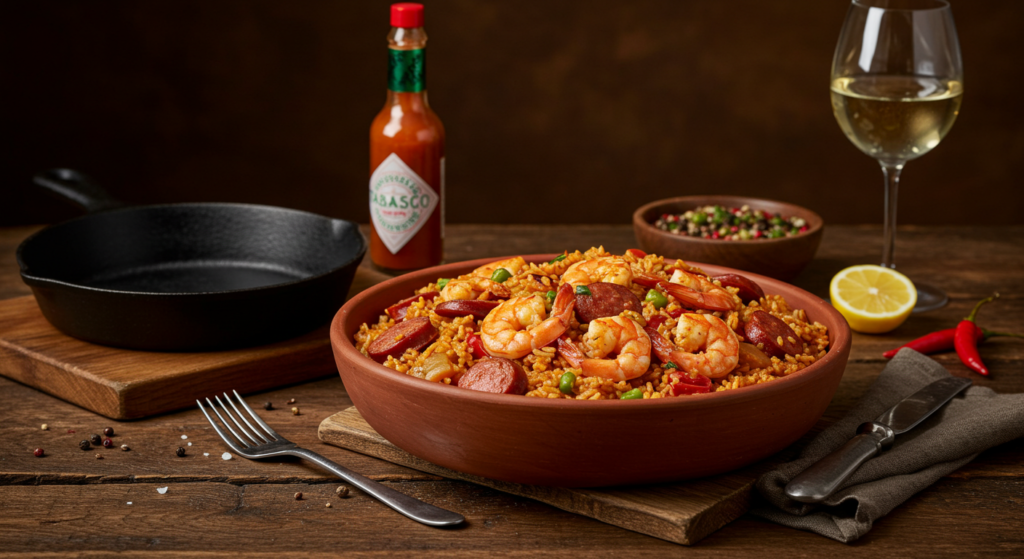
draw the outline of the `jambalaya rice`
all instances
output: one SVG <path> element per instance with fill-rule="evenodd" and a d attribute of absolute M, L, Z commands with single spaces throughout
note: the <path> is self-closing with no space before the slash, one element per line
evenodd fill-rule
<path fill-rule="evenodd" d="M 673 341 L 680 312 L 716 315 L 725 322 L 741 342 L 745 342 L 743 325 L 752 312 L 762 310 L 779 319 L 791 328 L 802 348 L 799 353 L 770 358 L 770 365 L 756 368 L 741 360 L 735 368 L 710 382 L 710 391 L 722 391 L 768 382 L 800 370 L 825 356 L 830 341 L 825 325 L 809 322 L 803 309 L 791 309 L 782 296 L 769 294 L 745 304 L 738 301 L 736 310 L 718 311 L 692 308 L 671 295 L 664 295 L 668 303 L 659 308 L 648 297 L 649 288 L 629 280 L 628 287 L 642 303 L 642 318 L 628 309 L 619 315 L 636 321 L 642 326 L 656 319 L 658 333 Z M 551 344 L 534 349 L 515 361 L 523 368 L 529 380 L 525 395 L 531 397 L 590 400 L 617 399 L 630 392 L 630 398 L 651 398 L 674 397 L 672 387 L 682 373 L 698 379 L 696 371 L 683 371 L 664 364 L 652 353 L 647 371 L 634 378 L 623 380 L 584 375 L 580 367 L 575 367 Z M 443 298 L 436 296 L 429 299 L 420 298 L 409 305 L 403 320 L 426 316 L 438 332 L 437 338 L 421 350 L 407 349 L 400 357 L 388 356 L 382 364 L 397 371 L 422 378 L 428 378 L 424 365 L 430 356 L 443 353 L 450 364 L 450 372 L 430 380 L 452 384 L 479 359 L 472 354 L 469 337 L 480 335 L 483 320 L 468 316 L 444 318 L 433 311 Z M 501 282 L 511 297 L 541 295 L 559 288 L 564 273 L 577 262 L 612 256 L 600 246 L 583 252 L 575 251 L 548 263 L 528 263 Z M 697 274 L 704 274 L 699 269 L 652 254 L 645 255 L 638 250 L 615 257 L 628 264 L 634 275 L 669 280 L 675 267 Z M 356 348 L 366 356 L 371 343 L 397 322 L 386 313 L 381 314 L 376 324 L 363 324 L 354 337 Z M 575 313 L 563 335 L 579 345 L 590 325 L 580 324 Z M 560 382 L 567 371 L 574 373 L 575 379 L 568 394 L 560 389 Z M 416 290 L 416 295 L 441 291 L 438 284 L 433 283 Z M 714 280 L 716 287 L 737 294 L 737 287 L 724 287 Z M 494 298 L 485 290 L 477 296 L 481 299 Z M 549 294 L 546 311 L 552 311 Z M 489 276 L 494 267 L 483 271 Z"/>

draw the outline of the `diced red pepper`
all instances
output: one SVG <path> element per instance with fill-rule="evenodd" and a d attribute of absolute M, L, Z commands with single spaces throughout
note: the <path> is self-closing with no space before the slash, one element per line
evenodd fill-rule
<path fill-rule="evenodd" d="M 656 329 L 660 327 L 664 323 L 667 321 L 667 318 L 660 314 L 654 316 L 647 321 L 647 326 Z"/>
<path fill-rule="evenodd" d="M 474 333 L 470 333 L 467 338 L 467 342 L 474 358 L 480 359 L 488 356 L 484 348 L 481 338 Z"/>
<path fill-rule="evenodd" d="M 699 374 L 695 378 L 691 378 L 688 374 L 681 372 L 673 372 L 669 374 L 672 381 L 670 392 L 673 396 L 707 393 L 711 390 L 711 379 Z"/>
<path fill-rule="evenodd" d="M 426 301 L 431 300 L 440 293 L 436 291 L 429 292 L 420 294 L 404 299 L 393 305 L 387 308 L 385 312 L 393 319 L 397 321 L 400 321 L 404 319 L 410 305 L 422 297 Z"/>
<path fill-rule="evenodd" d="M 668 314 L 673 318 L 677 318 L 682 315 L 684 311 L 683 310 L 682 308 L 679 308 L 668 311 Z"/>
<path fill-rule="evenodd" d="M 763 231 L 761 230 L 755 230 L 753 234 L 753 237 L 756 238 L 761 238 L 763 235 Z"/>
<path fill-rule="evenodd" d="M 644 258 L 647 254 L 643 251 L 635 248 L 631 248 L 626 251 L 626 253 L 631 255 L 638 259 Z"/>

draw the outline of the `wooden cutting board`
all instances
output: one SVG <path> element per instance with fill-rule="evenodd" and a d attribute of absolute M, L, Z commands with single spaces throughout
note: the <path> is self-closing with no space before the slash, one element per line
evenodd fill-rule
<path fill-rule="evenodd" d="M 233 389 L 243 393 L 255 392 L 337 373 L 332 354 L 327 326 L 300 337 L 270 345 L 219 352 L 185 353 L 156 353 L 112 348 L 93 344 L 69 337 L 56 330 L 43 316 L 32 295 L 0 301 L 0 374 L 113 419 L 134 419 L 193 406 L 196 399 Z"/>
<path fill-rule="evenodd" d="M 770 460 L 724 475 L 673 484 L 593 489 L 562 488 L 525 485 L 493 480 L 462 473 L 435 465 L 401 450 L 374 431 L 353 406 L 325 419 L 319 426 L 319 438 L 324 442 L 418 470 L 453 479 L 463 480 L 539 501 L 564 510 L 596 519 L 609 524 L 680 544 L 691 545 L 745 513 L 749 507 L 754 480 L 776 462 Z"/>

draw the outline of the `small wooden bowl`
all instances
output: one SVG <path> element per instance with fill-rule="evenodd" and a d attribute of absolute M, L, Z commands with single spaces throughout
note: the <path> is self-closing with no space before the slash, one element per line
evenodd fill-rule
<path fill-rule="evenodd" d="M 799 288 L 757 274 L 745 274 L 770 294 L 783 295 L 793 308 L 804 308 L 809 320 L 822 323 L 829 329 L 830 347 L 826 356 L 804 369 L 772 381 L 739 389 L 681 397 L 646 400 L 581 401 L 492 394 L 430 382 L 391 370 L 359 353 L 352 340 L 362 323 L 375 323 L 385 308 L 440 277 L 454 277 L 499 259 L 490 258 L 439 266 L 406 274 L 369 288 L 349 300 L 335 316 L 330 334 L 336 364 L 349 396 L 367 422 L 386 439 L 415 456 L 460 472 L 516 483 L 580 487 L 667 482 L 723 473 L 768 457 L 796 441 L 818 421 L 839 385 L 851 348 L 851 333 L 844 318 L 825 301 Z M 528 262 L 549 261 L 556 254 L 525 256 Z M 717 275 L 736 271 L 708 264 L 705 269 Z"/>
<path fill-rule="evenodd" d="M 642 206 L 633 213 L 633 225 L 636 238 L 642 250 L 668 257 L 691 261 L 718 264 L 783 280 L 790 280 L 806 267 L 813 258 L 819 245 L 824 227 L 823 219 L 811 210 L 792 204 L 764 199 L 726 195 L 698 195 L 659 200 Z M 719 205 L 727 207 L 741 207 L 748 204 L 752 209 L 781 214 L 785 218 L 796 216 L 804 219 L 809 227 L 808 231 L 793 237 L 739 241 L 708 239 L 679 235 L 657 228 L 652 224 L 663 214 L 681 214 L 705 205 Z"/>

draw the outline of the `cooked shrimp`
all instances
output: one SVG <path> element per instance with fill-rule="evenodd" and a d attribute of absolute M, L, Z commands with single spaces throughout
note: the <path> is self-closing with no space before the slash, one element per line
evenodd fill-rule
<path fill-rule="evenodd" d="M 573 286 L 602 282 L 608 282 L 629 287 L 633 279 L 633 274 L 629 264 L 619 256 L 606 256 L 578 262 L 569 267 L 562 276 L 562 281 Z"/>
<path fill-rule="evenodd" d="M 743 306 L 742 301 L 738 296 L 715 284 L 705 276 L 684 271 L 676 268 L 669 283 L 683 285 L 698 294 L 695 298 L 701 304 L 706 306 L 698 307 L 713 310 L 737 310 Z"/>
<path fill-rule="evenodd" d="M 646 330 L 651 336 L 655 355 L 663 362 L 671 362 L 686 372 L 697 373 L 710 378 L 720 378 L 726 376 L 738 365 L 740 352 L 739 341 L 736 335 L 726 323 L 716 316 L 709 314 L 686 313 L 680 316 L 674 333 L 675 343 L 671 342 L 651 329 Z"/>
<path fill-rule="evenodd" d="M 459 278 L 450 280 L 440 292 L 441 301 L 460 300 L 471 300 L 480 299 L 487 300 L 497 298 L 509 298 L 511 294 L 507 287 L 486 277 L 463 276 Z"/>
<path fill-rule="evenodd" d="M 469 273 L 450 280 L 440 294 L 442 301 L 457 300 L 490 299 L 496 298 L 503 299 L 508 299 L 512 295 L 508 288 L 490 279 L 495 270 L 503 267 L 513 276 L 526 265 L 525 261 L 521 256 L 493 262 L 480 267 Z"/>
<path fill-rule="evenodd" d="M 650 363 L 651 341 L 648 335 L 638 323 L 628 318 L 617 316 L 596 319 L 590 322 L 587 333 L 583 337 L 583 346 L 592 357 L 586 359 L 580 348 L 567 339 L 559 339 L 559 352 L 573 367 L 580 368 L 583 375 L 610 379 L 616 381 L 630 380 L 641 376 L 648 370 Z M 616 354 L 614 358 L 606 358 L 612 354 Z"/>
<path fill-rule="evenodd" d="M 501 303 L 484 318 L 481 324 L 481 340 L 487 353 L 492 356 L 513 359 L 524 357 L 532 352 L 553 342 L 568 329 L 572 318 L 575 299 L 572 288 L 567 284 L 563 284 L 557 294 L 549 317 L 545 311 L 545 297 L 538 295 L 512 298 Z"/>
<path fill-rule="evenodd" d="M 480 267 L 471 272 L 471 275 L 490 278 L 495 270 L 500 268 L 504 268 L 513 276 L 517 274 L 520 270 L 527 265 L 523 257 L 518 256 L 509 259 L 493 262 Z"/>
<path fill-rule="evenodd" d="M 712 282 L 704 276 L 676 269 L 668 282 L 652 276 L 640 275 L 634 278 L 635 283 L 652 288 L 659 287 L 688 307 L 716 311 L 731 311 L 743 308 L 742 301 L 739 297 Z"/>

